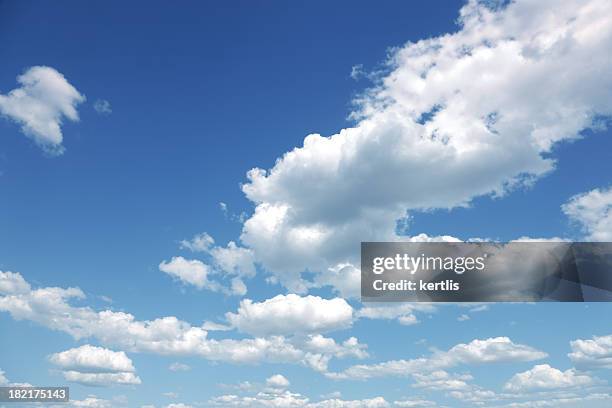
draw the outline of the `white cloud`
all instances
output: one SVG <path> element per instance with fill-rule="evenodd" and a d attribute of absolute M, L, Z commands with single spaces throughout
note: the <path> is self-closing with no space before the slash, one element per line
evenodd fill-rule
<path fill-rule="evenodd" d="M 205 233 L 195 235 L 191 240 L 182 240 L 179 246 L 183 249 L 187 249 L 193 252 L 198 252 L 202 253 L 209 258 L 209 262 L 205 263 L 199 260 L 192 260 L 187 262 L 197 264 L 198 278 L 192 280 L 199 282 L 200 288 L 206 287 L 211 290 L 218 291 L 228 294 L 244 296 L 248 290 L 242 279 L 256 275 L 255 260 L 252 250 L 238 246 L 235 242 L 231 241 L 225 247 L 214 245 L 215 241 L 209 234 Z M 221 278 L 230 278 L 229 287 L 225 287 L 221 283 L 213 281 L 201 276 L 204 270 L 207 276 L 216 274 L 221 276 Z M 179 257 L 174 257 L 173 260 L 178 259 L 182 260 L 185 258 Z M 159 269 L 165 272 L 161 267 L 164 263 L 163 261 Z M 187 268 L 189 271 L 194 268 Z"/>
<path fill-rule="evenodd" d="M 287 295 L 278 295 L 270 299 L 257 303 L 249 299 L 242 300 L 236 313 L 226 313 L 226 318 L 232 326 L 243 332 L 256 335 L 284 334 L 317 333 L 346 328 L 352 324 L 353 318 L 353 308 L 342 298 L 326 299 L 311 295 L 303 297 L 293 294 Z"/>
<path fill-rule="evenodd" d="M 135 375 L 135 369 L 132 362 L 123 351 L 118 352 L 103 348 L 89 345 L 84 345 L 77 348 L 70 349 L 59 353 L 55 353 L 49 356 L 49 361 L 61 369 L 64 377 L 68 381 L 94 386 L 108 386 L 117 384 L 124 385 L 133 385 L 142 383 L 140 378 Z"/>
<path fill-rule="evenodd" d="M 308 135 L 302 146 L 285 153 L 270 170 L 252 169 L 242 190 L 256 206 L 254 213 L 243 225 L 242 242 L 254 251 L 258 261 L 291 291 L 305 292 L 313 282 L 304 282 L 302 275 L 305 270 L 324 275 L 339 264 L 358 265 L 358 242 L 396 240 L 396 220 L 405 218 L 407 211 L 468 205 L 475 196 L 502 195 L 517 185 L 532 182 L 553 169 L 555 164 L 550 155 L 552 147 L 559 142 L 576 139 L 582 130 L 592 127 L 595 116 L 611 114 L 612 65 L 609 58 L 612 41 L 612 5 L 606 0 L 577 1 L 559 3 L 550 1 L 534 2 L 519 1 L 491 10 L 485 4 L 471 1 L 461 10 L 460 29 L 456 32 L 396 48 L 388 62 L 389 71 L 359 100 L 358 123 L 330 137 Z M 314 282 L 334 284 L 326 278 L 315 277 Z"/>
<path fill-rule="evenodd" d="M 578 339 L 570 342 L 572 352 L 568 354 L 569 357 L 576 366 L 580 368 L 607 368 L 612 369 L 612 335 L 608 335 L 606 336 L 595 336 L 591 339 Z"/>
<path fill-rule="evenodd" d="M 469 315 L 465 314 L 462 314 L 456 319 L 461 322 L 466 321 L 471 319 Z"/>
<path fill-rule="evenodd" d="M 429 357 L 424 357 L 408 360 L 394 360 L 376 364 L 366 365 L 355 365 L 337 373 L 327 373 L 328 378 L 339 379 L 364 379 L 387 376 L 405 376 L 449 368 L 464 364 L 479 364 L 505 362 L 530 361 L 544 358 L 548 355 L 529 346 L 515 343 L 506 337 L 499 337 L 482 340 L 476 339 L 466 344 L 459 344 L 446 351 L 436 351 Z"/>
<path fill-rule="evenodd" d="M 70 349 L 62 352 L 53 354 L 49 356 L 49 360 L 57 366 L 65 370 L 73 370 L 83 372 L 134 372 L 135 370 L 131 360 L 127 356 L 123 351 L 118 352 L 103 348 L 89 345 L 84 345 L 77 348 Z"/>
<path fill-rule="evenodd" d="M 172 363 L 168 368 L 170 368 L 168 369 L 175 372 L 182 371 L 188 371 L 192 368 L 189 365 L 181 363 L 175 362 L 176 363 Z"/>
<path fill-rule="evenodd" d="M 4 371 L 0 369 L 0 385 L 3 385 L 1 386 L 8 384 L 9 382 L 6 376 Z"/>
<path fill-rule="evenodd" d="M 14 273 L 9 271 L 5 272 L 0 271 L 0 294 L 6 295 L 27 293 L 31 290 L 30 286 L 23 278 L 19 273 Z"/>
<path fill-rule="evenodd" d="M 401 325 L 412 325 L 418 323 L 418 320 L 414 313 L 415 311 L 424 312 L 431 312 L 435 311 L 435 307 L 429 304 L 403 303 L 399 304 L 369 303 L 368 306 L 364 306 L 356 312 L 356 316 L 360 318 L 373 319 L 384 319 L 391 320 L 396 319 Z"/>
<path fill-rule="evenodd" d="M 211 287 L 207 277 L 209 272 L 209 266 L 198 260 L 189 260 L 179 256 L 172 258 L 169 262 L 163 261 L 159 264 L 159 270 L 179 280 L 184 283 L 193 285 L 200 289 L 207 287 Z"/>
<path fill-rule="evenodd" d="M 280 388 L 285 388 L 289 387 L 290 383 L 285 377 L 280 374 L 276 374 L 266 379 L 266 383 L 269 387 Z"/>
<path fill-rule="evenodd" d="M 94 110 L 98 113 L 102 115 L 107 115 L 113 112 L 112 111 L 112 110 L 110 102 L 106 100 L 102 99 L 97 99 L 94 103 Z"/>
<path fill-rule="evenodd" d="M 523 392 L 537 390 L 555 389 L 579 387 L 589 386 L 595 384 L 595 380 L 586 374 L 577 372 L 575 369 L 569 369 L 565 371 L 561 371 L 547 364 L 535 365 L 532 369 L 516 374 L 504 385 L 504 389 L 513 392 Z"/>
<path fill-rule="evenodd" d="M 37 144 L 49 152 L 59 154 L 63 152 L 62 142 L 63 138 L 61 127 L 64 118 L 73 121 L 79 121 L 79 116 L 76 107 L 86 99 L 67 81 L 63 75 L 51 67 L 41 66 L 35 66 L 28 69 L 16 79 L 21 87 L 12 90 L 6 95 L 0 93 L 0 113 L 19 124 L 23 133 L 34 140 Z"/>
<path fill-rule="evenodd" d="M 107 373 L 95 373 L 83 372 L 68 370 L 70 371 L 63 371 L 64 378 L 68 381 L 90 386 L 100 386 L 123 385 L 136 385 L 141 384 L 141 379 L 133 373 L 129 372 L 121 372 L 117 373 L 113 372 Z"/>
<path fill-rule="evenodd" d="M 214 245 L 214 240 L 209 234 L 205 233 L 195 235 L 191 240 L 182 240 L 180 243 L 180 247 L 186 249 L 190 250 L 194 252 L 207 252 L 210 247 Z"/>
<path fill-rule="evenodd" d="M 419 388 L 428 389 L 436 391 L 445 390 L 465 390 L 471 387 L 467 382 L 473 379 L 471 375 L 465 374 L 461 375 L 455 374 L 450 374 L 443 370 L 438 370 L 433 372 L 424 374 L 422 373 L 414 373 L 413 378 L 415 382 L 412 387 Z"/>
<path fill-rule="evenodd" d="M 612 187 L 605 189 L 595 189 L 588 192 L 574 196 L 565 204 L 562 207 L 564 213 L 572 220 L 579 223 L 586 234 L 585 238 L 592 241 L 612 241 Z"/>

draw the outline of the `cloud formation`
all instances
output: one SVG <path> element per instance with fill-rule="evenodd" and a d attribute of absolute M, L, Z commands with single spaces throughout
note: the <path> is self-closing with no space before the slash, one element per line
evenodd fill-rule
<path fill-rule="evenodd" d="M 489 7 L 487 2 L 471 1 L 461 9 L 458 32 L 407 44 L 394 50 L 387 62 L 387 70 L 357 102 L 356 125 L 329 137 L 313 134 L 306 137 L 303 144 L 280 157 L 271 169 L 252 169 L 242 190 L 255 205 L 254 213 L 244 223 L 240 240 L 255 253 L 258 261 L 291 291 L 304 292 L 314 285 L 335 284 L 325 276 L 340 264 L 358 266 L 358 242 L 403 239 L 396 234 L 397 221 L 405 219 L 407 211 L 464 206 L 477 196 L 505 194 L 516 186 L 530 183 L 554 169 L 556 163 L 549 153 L 557 143 L 578 139 L 583 130 L 594 127 L 596 116 L 611 114 L 612 67 L 609 57 L 612 41 L 612 5 L 606 0 L 575 1 L 510 2 L 502 7 Z M 301 274 L 307 270 L 323 276 L 306 281 Z"/>
<path fill-rule="evenodd" d="M 89 345 L 84 345 L 77 348 L 70 349 L 62 352 L 53 354 L 49 356 L 49 361 L 62 370 L 64 378 L 68 381 L 94 386 L 125 385 L 135 385 L 141 383 L 141 379 L 135 375 L 135 369 L 131 361 L 124 352 L 118 352 L 103 348 Z"/>
<path fill-rule="evenodd" d="M 17 78 L 20 87 L 14 89 L 7 94 L 0 94 L 0 113 L 4 116 L 19 124 L 23 133 L 34 140 L 41 147 L 46 151 L 53 154 L 61 154 L 64 150 L 62 145 L 63 137 L 61 126 L 65 118 L 75 122 L 79 120 L 77 106 L 85 101 L 85 96 L 79 93 L 75 87 L 69 83 L 63 75 L 53 68 L 45 66 L 35 66 L 30 68 Z"/>
<path fill-rule="evenodd" d="M 595 189 L 588 192 L 573 196 L 567 203 L 562 206 L 563 211 L 571 220 L 580 224 L 586 234 L 585 238 L 590 241 L 600 241 L 607 242 L 612 241 L 612 187 L 605 189 Z"/>

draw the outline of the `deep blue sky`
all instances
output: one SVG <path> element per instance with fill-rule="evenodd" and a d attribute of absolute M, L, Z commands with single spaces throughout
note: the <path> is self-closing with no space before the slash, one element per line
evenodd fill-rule
<path fill-rule="evenodd" d="M 207 230 L 221 244 L 239 238 L 241 224 L 223 215 L 218 202 L 228 203 L 230 214 L 253 211 L 239 187 L 252 167 L 270 168 L 281 154 L 301 144 L 308 133 L 330 135 L 350 125 L 351 99 L 372 84 L 366 79 L 355 80 L 350 76 L 352 66 L 361 63 L 366 71 L 380 69 L 390 47 L 454 31 L 461 2 L 358 1 L 260 2 L 247 1 L 173 2 L 4 1 L 0 3 L 0 94 L 16 88 L 16 77 L 30 66 L 45 65 L 60 71 L 88 100 L 79 108 L 80 122 L 63 124 L 65 153 L 57 158 L 44 153 L 10 121 L 0 120 L 0 270 L 20 271 L 34 285 L 82 288 L 92 298 L 88 305 L 106 307 L 97 296 L 111 296 L 115 310 L 125 310 L 144 320 L 173 314 L 196 325 L 235 309 L 238 300 L 174 285 L 157 270 L 159 262 L 177 253 L 178 241 Z M 478 198 L 471 208 L 415 214 L 409 232 L 509 240 L 521 236 L 579 236 L 575 226 L 570 225 L 559 207 L 572 195 L 609 184 L 612 161 L 610 130 L 586 139 L 557 146 L 554 155 L 560 161 L 555 172 L 539 180 L 533 189 L 521 189 L 502 199 Z M 580 319 L 585 307 L 504 305 L 478 322 L 457 323 L 458 310 L 425 321 L 416 333 L 383 320 L 354 328 L 360 340 L 372 345 L 375 361 L 427 353 L 427 347 L 413 344 L 423 337 L 441 349 L 479 337 L 503 336 L 513 321 L 514 339 L 548 351 L 559 368 L 569 369 L 565 356 L 568 342 L 577 336 L 570 330 L 541 340 L 542 326 L 549 332 L 565 330 L 565 323 L 550 316 L 568 315 L 582 336 L 605 335 L 607 324 L 599 319 Z M 177 359 L 134 354 L 134 362 L 146 383 L 136 391 L 116 392 L 93 390 L 101 396 L 128 392 L 138 403 L 165 401 L 148 399 L 146 393 L 177 390 L 189 400 L 201 398 L 199 387 L 204 387 L 206 397 L 220 393 L 211 384 L 252 379 L 260 381 L 281 369 L 303 392 L 325 393 L 344 386 L 331 385 L 303 367 L 268 366 L 239 368 L 190 360 L 193 371 L 166 377 L 166 366 Z M 75 346 L 70 337 L 0 314 L 0 368 L 16 380 L 54 384 L 62 379 L 49 371 L 46 355 Z M 406 393 L 404 379 L 382 379 L 363 385 L 346 384 L 346 395 L 355 398 L 373 396 L 381 386 L 398 397 Z M 248 290 L 252 299 L 263 300 L 280 290 L 260 281 Z M 504 367 L 484 385 L 498 386 L 517 370 Z M 113 113 L 101 116 L 92 107 L 97 99 L 109 100 Z M 74 386 L 80 398 L 92 392 L 89 388 Z M 460 334 L 451 340 L 446 337 L 448 328 Z"/>

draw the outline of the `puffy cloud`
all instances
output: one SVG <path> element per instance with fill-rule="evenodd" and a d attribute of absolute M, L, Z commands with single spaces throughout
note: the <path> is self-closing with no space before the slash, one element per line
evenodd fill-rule
<path fill-rule="evenodd" d="M 252 250 L 239 246 L 231 240 L 225 247 L 215 245 L 214 239 L 207 233 L 196 234 L 191 240 L 184 240 L 180 241 L 180 247 L 195 252 L 203 253 L 208 258 L 207 263 L 197 260 L 186 261 L 183 257 L 173 257 L 170 263 L 162 262 L 159 267 L 163 272 L 172 273 L 172 263 L 179 263 L 177 272 L 183 275 L 188 274 L 191 278 L 188 282 L 199 287 L 234 295 L 244 295 L 248 291 L 243 279 L 247 277 L 252 277 L 256 274 L 255 260 Z M 230 279 L 228 287 L 218 282 L 209 280 L 207 276 L 216 275 Z"/>
<path fill-rule="evenodd" d="M 562 207 L 563 211 L 570 219 L 579 223 L 583 228 L 586 234 L 586 239 L 593 241 L 612 241 L 612 187 L 605 189 L 595 189 L 585 193 L 574 196 L 565 204 Z"/>
<path fill-rule="evenodd" d="M 84 101 L 85 97 L 72 86 L 61 73 L 50 67 L 42 66 L 35 66 L 28 69 L 16 79 L 21 87 L 12 90 L 6 95 L 0 93 L 0 113 L 6 117 L 11 119 L 19 124 L 23 133 L 34 140 L 37 144 L 49 152 L 59 154 L 63 152 L 62 142 L 63 138 L 61 127 L 64 118 L 74 122 L 79 120 L 77 106 Z"/>
<path fill-rule="evenodd" d="M 339 373 L 326 373 L 328 377 L 335 379 L 364 379 L 387 376 L 405 376 L 449 368 L 464 364 L 476 364 L 523 361 L 531 361 L 545 358 L 547 354 L 529 346 L 515 343 L 506 337 L 499 337 L 482 340 L 476 339 L 466 344 L 459 344 L 446 351 L 436 351 L 429 357 L 424 357 L 408 360 L 394 360 L 376 364 L 366 365 L 354 365 Z"/>
<path fill-rule="evenodd" d="M 6 376 L 4 371 L 0 369 L 0 386 L 8 384 L 9 382 Z"/>
<path fill-rule="evenodd" d="M 516 374 L 504 385 L 504 389 L 515 392 L 520 392 L 547 389 L 571 388 L 576 387 L 593 385 L 595 380 L 586 374 L 579 373 L 574 369 L 569 369 L 565 371 L 561 371 L 546 364 L 534 366 L 532 369 Z"/>
<path fill-rule="evenodd" d="M 103 348 L 89 345 L 84 345 L 77 348 L 70 349 L 62 352 L 53 354 L 49 356 L 49 361 L 63 370 L 64 378 L 68 381 L 80 383 L 85 385 L 100 386 L 106 386 L 118 384 L 123 385 L 133 385 L 142 383 L 140 378 L 135 375 L 135 369 L 131 361 L 124 352 L 118 352 Z"/>
<path fill-rule="evenodd" d="M 74 370 L 84 372 L 134 372 L 135 370 L 131 360 L 127 356 L 124 352 L 118 352 L 103 348 L 89 345 L 84 345 L 77 348 L 70 349 L 59 353 L 52 354 L 48 359 L 55 365 L 65 370 Z"/>
<path fill-rule="evenodd" d="M 290 382 L 283 376 L 279 374 L 276 374 L 266 379 L 266 384 L 271 387 L 278 388 L 287 388 L 290 384 Z"/>
<path fill-rule="evenodd" d="M 207 276 L 209 272 L 209 266 L 198 260 L 189 260 L 179 256 L 172 258 L 169 262 L 163 261 L 159 264 L 159 270 L 179 280 L 184 283 L 193 285 L 200 289 L 211 286 L 208 280 Z"/>
<path fill-rule="evenodd" d="M 352 323 L 353 317 L 353 309 L 344 299 L 338 298 L 328 300 L 317 296 L 307 296 L 303 297 L 293 294 L 287 295 L 278 295 L 270 299 L 257 303 L 249 299 L 242 300 L 236 313 L 227 313 L 226 318 L 232 326 L 243 332 L 256 335 L 318 333 L 349 327 Z"/>
<path fill-rule="evenodd" d="M 30 286 L 23 278 L 19 273 L 14 273 L 9 271 L 5 272 L 0 271 L 0 294 L 5 295 L 27 293 L 31 290 Z"/>
<path fill-rule="evenodd" d="M 607 368 L 612 369 L 612 335 L 606 336 L 595 336 L 591 339 L 578 339 L 570 342 L 572 352 L 568 354 L 569 357 L 576 366 L 580 368 Z"/>
<path fill-rule="evenodd" d="M 254 251 L 258 261 L 291 291 L 305 292 L 313 283 L 303 280 L 302 273 L 306 270 L 332 278 L 314 277 L 314 284 L 334 284 L 334 270 L 341 264 L 358 266 L 358 242 L 398 240 L 396 220 L 405 219 L 407 211 L 468 205 L 475 196 L 502 195 L 517 185 L 531 182 L 555 168 L 551 150 L 557 143 L 578 138 L 583 129 L 592 128 L 597 115 L 611 115 L 612 68 L 609 56 L 612 42 L 612 5 L 605 0 L 569 1 L 560 6 L 551 0 L 540 2 L 515 1 L 494 9 L 482 2 L 470 1 L 460 12 L 459 31 L 396 48 L 390 55 L 387 72 L 358 101 L 357 124 L 329 137 L 314 134 L 306 137 L 302 146 L 284 154 L 271 169 L 252 169 L 242 190 L 257 207 L 243 226 L 241 241 Z"/>

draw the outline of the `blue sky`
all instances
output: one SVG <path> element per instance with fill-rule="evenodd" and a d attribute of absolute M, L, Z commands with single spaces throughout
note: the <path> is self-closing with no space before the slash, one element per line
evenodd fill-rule
<path fill-rule="evenodd" d="M 0 2 L 0 136 L 0 383 L 70 384 L 74 406 L 183 407 L 187 406 L 432 407 L 535 407 L 550 399 L 559 407 L 609 407 L 612 337 L 608 304 L 395 305 L 384 307 L 360 303 L 355 291 L 359 241 L 487 238 L 504 241 L 531 238 L 612 241 L 612 144 L 608 127 L 610 114 L 612 11 L 606 1 L 583 2 L 517 2 L 497 6 L 459 2 L 311 2 L 291 5 L 279 2 L 194 2 L 171 7 L 167 2 L 101 3 Z M 386 362 L 399 360 L 399 372 Z"/>

